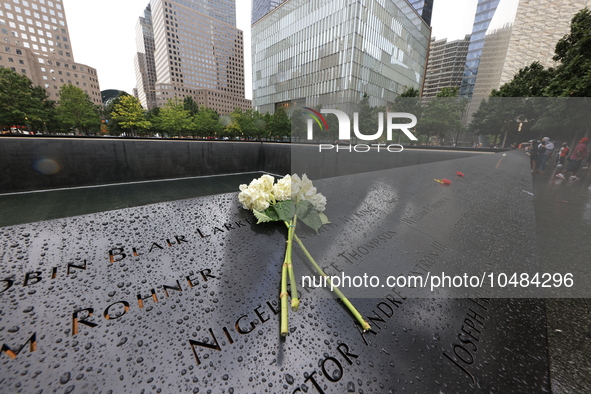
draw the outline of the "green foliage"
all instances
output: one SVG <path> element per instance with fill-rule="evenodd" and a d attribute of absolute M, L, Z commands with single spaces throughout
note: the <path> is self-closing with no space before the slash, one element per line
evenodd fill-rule
<path fill-rule="evenodd" d="M 557 43 L 553 60 L 560 63 L 555 69 L 551 80 L 547 87 L 546 92 L 547 96 L 576 97 L 591 97 L 591 12 L 588 8 L 584 8 L 572 18 L 570 33 L 564 37 Z"/>
<path fill-rule="evenodd" d="M 493 90 L 489 99 L 482 102 L 470 125 L 470 130 L 477 133 L 499 135 L 504 132 L 511 140 L 515 134 L 515 140 L 519 139 L 517 122 L 527 121 L 527 128 L 531 133 L 530 137 L 539 138 L 543 135 L 554 136 L 558 133 L 562 139 L 572 138 L 591 131 L 591 114 L 587 97 L 591 96 L 591 12 L 586 7 L 572 18 L 570 32 L 556 44 L 554 60 L 558 63 L 555 68 L 545 68 L 537 62 L 521 69 L 512 79 L 497 90 Z M 558 97 L 572 98 L 568 101 L 558 99 Z"/>
<path fill-rule="evenodd" d="M 487 100 L 483 100 L 480 105 L 478 110 L 474 114 L 471 122 L 469 126 L 470 131 L 477 134 L 492 135 L 496 135 L 511 130 L 517 130 L 518 119 L 526 119 L 524 114 L 526 100 L 519 98 L 504 98 L 492 97 Z"/>
<path fill-rule="evenodd" d="M 123 129 L 120 127 L 119 122 L 112 118 L 112 114 L 116 105 L 121 103 L 121 99 L 126 96 L 130 96 L 125 92 L 119 92 L 117 96 L 110 98 L 106 103 L 104 110 L 104 117 L 106 121 L 108 130 L 111 135 L 119 135 L 123 133 Z"/>
<path fill-rule="evenodd" d="M 162 131 L 159 127 L 158 122 L 158 118 L 160 114 L 160 107 L 153 107 L 153 108 L 149 110 L 145 113 L 145 117 L 148 122 L 150 122 L 151 126 L 147 129 L 152 135 L 160 134 L 163 132 Z"/>
<path fill-rule="evenodd" d="M 39 130 L 44 130 L 40 125 L 50 120 L 54 115 L 54 103 L 47 100 L 47 93 L 42 87 L 34 87 L 30 79 L 7 68 L 0 68 L 0 125 L 5 127 L 30 125 Z"/>
<path fill-rule="evenodd" d="M 90 129 L 97 129 L 100 125 L 100 120 L 97 108 L 92 103 L 88 95 L 81 89 L 69 84 L 61 86 L 59 93 L 59 100 L 57 110 L 57 116 L 62 125 L 68 128 L 75 128 L 82 131 L 87 131 Z"/>
<path fill-rule="evenodd" d="M 458 88 L 443 88 L 436 96 L 428 102 L 424 108 L 420 125 L 417 129 L 420 134 L 435 135 L 440 139 L 447 135 L 453 137 L 453 135 L 463 131 L 462 120 L 462 114 L 467 105 L 467 99 L 458 97 Z"/>
<path fill-rule="evenodd" d="M 519 71 L 512 80 L 491 93 L 491 96 L 498 97 L 591 97 L 591 13 L 588 8 L 584 8 L 572 18 L 570 32 L 561 39 L 556 45 L 553 60 L 559 64 L 555 67 L 546 69 L 537 62 L 535 62 Z"/>
<path fill-rule="evenodd" d="M 145 119 L 145 114 L 138 99 L 133 96 L 128 95 L 120 97 L 119 102 L 115 103 L 111 115 L 112 119 L 116 121 L 122 129 L 128 129 L 131 135 L 134 135 L 134 130 L 142 130 L 150 127 L 151 123 Z"/>
<path fill-rule="evenodd" d="M 191 116 L 195 116 L 199 111 L 199 107 L 197 103 L 194 100 L 192 96 L 186 96 L 183 100 L 183 107 L 190 115 Z"/>
<path fill-rule="evenodd" d="M 413 88 L 409 88 L 396 98 L 394 101 L 392 110 L 396 112 L 403 112 L 415 115 L 417 119 L 417 125 L 420 125 L 423 111 L 423 107 L 419 95 L 419 91 Z M 410 141 L 402 131 L 398 130 L 398 142 L 408 142 Z M 416 127 L 410 130 L 419 140 L 421 143 L 421 133 L 417 131 Z M 401 124 L 409 121 L 406 119 L 401 119 Z M 428 137 L 423 139 L 426 143 Z"/>
<path fill-rule="evenodd" d="M 318 212 L 314 207 L 312 203 L 306 200 L 295 202 L 292 200 L 286 200 L 273 204 L 263 212 L 253 210 L 254 215 L 258 219 L 257 224 L 265 222 L 280 221 L 287 222 L 291 222 L 296 214 L 298 219 L 316 232 L 317 232 L 322 225 L 329 223 L 328 218 L 323 214 Z"/>
<path fill-rule="evenodd" d="M 358 120 L 357 124 L 358 128 L 358 132 L 365 135 L 369 135 L 373 134 L 377 132 L 379 127 L 379 123 L 378 112 L 385 112 L 380 110 L 380 108 L 370 106 L 368 94 L 364 94 L 361 100 L 359 101 L 357 110 L 358 116 Z M 353 122 L 352 127 L 355 128 L 355 119 L 352 119 Z M 356 136 L 354 130 L 351 137 Z M 384 124 L 381 125 L 385 128 Z"/>
<path fill-rule="evenodd" d="M 298 141 L 305 140 L 306 136 L 307 128 L 305 119 L 301 109 L 295 109 L 292 113 L 290 120 L 291 124 L 291 135 L 294 141 Z"/>
<path fill-rule="evenodd" d="M 518 74 L 515 75 L 511 81 L 501 86 L 499 90 L 493 90 L 490 96 L 493 97 L 540 97 L 544 95 L 545 90 L 549 83 L 553 72 L 552 69 L 546 69 L 537 61 L 524 68 L 519 70 Z"/>
<path fill-rule="evenodd" d="M 161 108 L 158 119 L 158 127 L 162 130 L 173 136 L 182 136 L 184 132 L 188 131 L 193 129 L 193 123 L 190 112 L 184 109 L 184 104 L 176 98 L 174 99 L 169 99 L 167 103 Z"/>
<path fill-rule="evenodd" d="M 231 123 L 224 129 L 224 135 L 229 138 L 238 138 L 255 139 L 259 140 L 269 136 L 268 129 L 263 117 L 259 112 L 252 109 L 243 110 L 240 108 L 236 108 L 230 115 Z"/>
<path fill-rule="evenodd" d="M 212 109 L 204 107 L 201 107 L 197 114 L 195 116 L 193 120 L 195 135 L 203 137 L 208 136 L 212 136 L 221 135 L 223 131 L 223 127 L 220 122 L 218 113 Z"/>
<path fill-rule="evenodd" d="M 284 108 L 280 106 L 275 111 L 274 115 L 266 114 L 265 121 L 267 125 L 268 129 L 268 134 L 273 137 L 286 137 L 291 135 L 291 122 Z"/>

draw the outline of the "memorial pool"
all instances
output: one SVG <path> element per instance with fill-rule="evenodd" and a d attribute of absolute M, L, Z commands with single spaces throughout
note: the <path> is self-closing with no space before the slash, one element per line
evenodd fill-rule
<path fill-rule="evenodd" d="M 0 227 L 46 220 L 87 214 L 156 203 L 237 191 L 240 184 L 249 183 L 253 178 L 261 176 L 262 172 L 246 172 L 233 174 L 185 178 L 169 179 L 154 181 L 135 182 L 95 186 L 80 187 L 38 191 L 0 194 Z"/>

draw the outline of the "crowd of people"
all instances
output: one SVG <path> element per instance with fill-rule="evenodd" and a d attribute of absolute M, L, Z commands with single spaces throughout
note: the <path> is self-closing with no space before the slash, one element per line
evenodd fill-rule
<path fill-rule="evenodd" d="M 572 150 L 569 146 L 567 142 L 563 142 L 560 148 L 556 148 L 554 143 L 548 137 L 544 137 L 541 141 L 535 140 L 531 140 L 531 145 L 527 151 L 530 156 L 531 170 L 532 173 L 544 174 L 548 163 L 555 154 L 557 168 L 567 167 L 562 171 L 557 173 L 555 177 L 565 179 L 569 172 L 571 173 L 569 179 L 577 180 L 581 179 L 576 175 L 581 168 L 585 169 L 589 168 L 591 161 L 591 157 L 588 146 L 590 139 L 585 137 L 580 140 Z M 585 166 L 581 166 L 586 159 Z"/>

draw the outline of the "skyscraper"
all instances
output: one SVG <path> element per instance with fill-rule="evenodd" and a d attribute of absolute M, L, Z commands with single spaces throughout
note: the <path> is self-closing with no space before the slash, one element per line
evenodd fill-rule
<path fill-rule="evenodd" d="M 0 47 L 0 67 L 6 67 L 25 75 L 32 80 L 33 84 L 44 87 L 51 100 L 59 100 L 59 88 L 65 84 L 72 84 L 86 92 L 95 105 L 102 105 L 100 89 L 96 70 L 88 66 L 74 61 L 74 53 L 71 43 L 62 0 L 7 0 L 0 4 L 0 38 L 4 39 Z"/>
<path fill-rule="evenodd" d="M 478 0 L 476 12 L 469 46 L 467 56 L 464 74 L 459 94 L 464 97 L 471 98 L 474 90 L 474 86 L 476 81 L 480 63 L 480 58 L 482 54 L 482 49 L 484 45 L 484 40 L 486 33 L 500 0 Z"/>
<path fill-rule="evenodd" d="M 144 16 L 139 18 L 136 28 L 136 43 L 138 50 L 134 62 L 136 74 L 137 92 L 137 96 L 144 108 L 149 110 L 157 106 L 155 87 L 156 81 L 156 70 L 154 54 L 155 49 L 154 34 L 152 27 L 152 18 L 150 5 L 148 5 L 144 12 Z"/>
<path fill-rule="evenodd" d="M 474 98 L 481 98 L 488 97 L 492 89 L 497 89 L 505 83 L 509 82 L 518 71 L 536 61 L 546 67 L 554 66 L 553 58 L 557 42 L 565 35 L 569 33 L 571 20 L 574 15 L 586 6 L 591 8 L 591 0 L 563 0 L 558 2 L 551 0 L 501 0 L 494 16 L 487 30 L 482 51 L 480 69 L 474 88 Z"/>
<path fill-rule="evenodd" d="M 295 107 L 312 106 L 319 104 L 345 106 L 349 103 L 357 103 L 366 93 L 372 105 L 387 105 L 399 94 L 410 88 L 421 89 L 425 70 L 430 34 L 430 28 L 406 0 L 374 0 L 360 1 L 338 0 L 287 0 L 252 26 L 253 78 L 253 103 L 260 112 L 274 112 L 277 106 Z"/>
<path fill-rule="evenodd" d="M 244 98 L 244 70 L 243 33 L 236 28 L 235 0 L 152 0 L 138 23 L 137 32 L 138 53 L 136 57 L 136 68 L 138 97 L 145 108 L 164 105 L 169 99 L 191 97 L 200 105 L 214 109 L 220 113 L 231 113 L 236 107 L 250 108 L 251 102 Z"/>
<path fill-rule="evenodd" d="M 457 40 L 449 42 L 445 39 L 439 40 L 432 40 L 431 43 L 422 97 L 427 98 L 433 97 L 444 88 L 449 88 L 460 87 L 462 81 L 468 48 L 470 41 L 470 35 L 467 35 L 463 40 Z"/>
<path fill-rule="evenodd" d="M 252 14 L 251 23 L 253 24 L 266 15 L 272 10 L 286 0 L 252 0 Z"/>
<path fill-rule="evenodd" d="M 418 14 L 422 17 L 429 26 L 431 25 L 432 12 L 433 8 L 433 4 L 434 0 L 408 0 L 411 4 L 416 10 Z"/>

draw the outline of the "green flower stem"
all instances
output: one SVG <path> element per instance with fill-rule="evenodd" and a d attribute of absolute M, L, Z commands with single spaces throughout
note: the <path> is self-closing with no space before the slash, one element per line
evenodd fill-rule
<path fill-rule="evenodd" d="M 287 243 L 286 258 L 288 262 L 288 271 L 290 284 L 291 294 L 291 307 L 293 311 L 297 311 L 300 302 L 299 300 L 297 288 L 297 282 L 295 278 L 292 261 L 292 252 L 293 238 L 295 234 L 296 225 L 297 221 L 297 215 L 295 215 L 290 224 L 285 222 L 288 227 L 288 238 Z"/>
<path fill-rule="evenodd" d="M 281 326 L 280 331 L 282 336 L 287 336 L 288 332 L 288 304 L 287 281 L 287 252 L 282 267 L 281 291 L 280 295 L 281 309 Z"/>
<path fill-rule="evenodd" d="M 370 330 L 371 326 L 365 321 L 361 315 L 357 310 L 338 288 L 333 286 L 333 290 L 337 296 L 349 310 L 352 313 L 363 329 L 365 331 Z M 332 283 L 330 278 L 320 267 L 315 261 L 296 234 L 294 234 L 294 238 L 310 262 L 314 267 L 317 272 L 321 275 L 327 278 L 332 287 Z"/>

